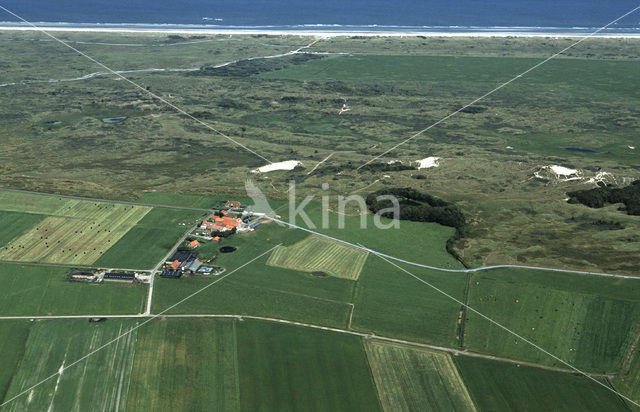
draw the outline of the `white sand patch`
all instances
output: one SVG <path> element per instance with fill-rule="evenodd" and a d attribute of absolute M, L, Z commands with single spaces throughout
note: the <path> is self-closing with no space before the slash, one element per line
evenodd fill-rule
<path fill-rule="evenodd" d="M 577 175 L 578 171 L 578 170 L 556 165 L 554 165 L 550 166 L 550 168 L 556 175 L 563 176 L 568 176 Z"/>
<path fill-rule="evenodd" d="M 608 184 L 618 184 L 616 177 L 611 173 L 604 171 L 600 171 L 593 173 L 577 169 L 572 169 L 567 167 L 556 165 L 552 165 L 548 166 L 542 166 L 538 171 L 534 172 L 534 177 L 543 180 L 553 183 L 567 182 L 572 181 L 580 181 L 584 183 L 593 184 L 603 183 Z"/>
<path fill-rule="evenodd" d="M 438 157 L 428 157 L 417 161 L 419 164 L 418 169 L 423 169 L 435 167 L 438 167 L 440 158 Z"/>
<path fill-rule="evenodd" d="M 265 173 L 278 170 L 292 170 L 297 166 L 301 164 L 301 162 L 294 160 L 285 161 L 274 163 L 269 164 L 252 171 L 254 173 L 260 172 L 261 173 Z"/>

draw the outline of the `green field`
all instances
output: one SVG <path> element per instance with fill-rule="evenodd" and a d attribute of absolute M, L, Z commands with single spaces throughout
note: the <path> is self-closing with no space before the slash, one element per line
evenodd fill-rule
<path fill-rule="evenodd" d="M 81 264 L 92 264 L 135 225 L 138 221 L 144 217 L 151 209 L 147 207 L 104 203 L 81 200 L 69 199 L 62 206 L 55 210 L 55 215 L 46 217 L 6 245 L 0 251 L 0 259 L 18 261 Z M 47 196 L 37 196 L 32 196 L 36 202 Z M 46 203 L 50 199 L 42 199 Z"/>
<path fill-rule="evenodd" d="M 194 225 L 202 217 L 205 212 L 159 208 L 154 208 L 134 226 L 94 263 L 98 266 L 106 267 L 145 269 L 151 269 L 163 258 L 184 233 Z"/>
<path fill-rule="evenodd" d="M 475 407 L 461 378 L 454 362 L 450 355 L 446 353 L 423 350 L 396 344 L 383 343 L 376 341 L 366 341 L 365 346 L 374 377 L 383 406 L 386 411 L 443 411 L 447 410 L 464 411 L 475 411 Z"/>
<path fill-rule="evenodd" d="M 469 305 L 576 367 L 595 372 L 613 372 L 620 369 L 623 355 L 640 319 L 640 284 L 637 280 L 611 279 L 556 273 L 516 270 L 496 270 L 494 271 L 474 274 L 471 280 Z M 469 311 L 467 320 L 465 344 L 468 349 L 503 356 L 557 366 L 563 365 L 528 344 Z"/>
<path fill-rule="evenodd" d="M 625 366 L 625 370 L 619 372 L 617 376 L 612 381 L 614 388 L 629 398 L 638 403 L 640 403 L 640 352 L 637 347 L 630 359 L 629 364 Z M 636 411 L 640 411 L 640 407 L 636 407 L 635 410 L 632 406 L 632 410 Z M 631 404 L 627 402 L 631 407 Z"/>
<path fill-rule="evenodd" d="M 455 360 L 461 375 L 479 411 L 573 411 L 622 411 L 627 409 L 624 403 L 616 394 L 587 378 L 568 373 L 550 371 L 526 366 L 464 356 L 457 356 Z"/>
<path fill-rule="evenodd" d="M 168 411 L 184 410 L 199 411 L 239 411 L 238 357 L 236 344 L 236 322 L 231 320 L 189 319 L 168 319 L 154 321 L 139 330 L 136 345 L 137 349 L 131 379 L 127 410 Z"/>
<path fill-rule="evenodd" d="M 249 411 L 284 411 L 305 410 L 322 411 L 381 410 L 378 400 L 374 383 L 361 340 L 357 337 L 316 330 L 298 328 L 291 326 L 245 320 L 237 326 L 241 409 Z"/>
<path fill-rule="evenodd" d="M 21 234 L 43 219 L 43 215 L 24 213 L 0 211 L 0 227 L 2 228 L 2 232 L 0 232 L 0 247 L 5 245 L 13 239 Z"/>
<path fill-rule="evenodd" d="M 252 315 L 279 318 L 346 328 L 350 309 L 349 304 L 353 288 L 353 282 L 335 277 L 318 278 L 310 274 L 302 275 L 295 271 L 266 265 L 268 254 L 230 275 L 222 281 L 211 287 L 204 290 L 170 311 L 170 313 L 208 313 Z M 256 231 L 244 234 L 238 234 L 223 240 L 218 244 L 212 242 L 204 243 L 197 251 L 204 256 L 217 255 L 214 264 L 225 268 L 227 274 L 278 244 L 292 244 L 307 236 L 304 232 L 286 229 L 270 223 L 261 225 Z M 179 279 L 156 278 L 152 312 L 157 313 L 210 284 L 216 277 L 184 276 Z M 224 254 L 218 252 L 219 246 L 233 246 L 237 248 L 237 252 Z"/>
<path fill-rule="evenodd" d="M 4 399 L 16 371 L 23 357 L 25 349 L 25 345 L 28 337 L 31 324 L 28 320 L 2 320 L 0 323 L 0 337 L 3 341 L 2 348 L 0 352 L 0 403 Z"/>
<path fill-rule="evenodd" d="M 141 313 L 144 309 L 145 299 L 148 288 L 144 285 L 136 285 L 113 282 L 109 283 L 95 284 L 75 282 L 70 282 L 66 279 L 70 269 L 53 267 L 4 264 L 0 264 L 0 289 L 4 291 L 3 297 L 0 301 L 0 315 L 7 316 L 95 314 L 95 315 L 118 314 L 130 314 Z"/>
<path fill-rule="evenodd" d="M 354 280 L 358 279 L 369 253 L 319 236 L 311 235 L 305 239 L 289 247 L 280 246 L 273 251 L 269 257 L 267 264 L 269 265 L 307 272 L 322 272 L 336 277 Z"/>
<path fill-rule="evenodd" d="M 126 335 L 115 344 L 108 345 L 78 364 L 70 367 L 60 375 L 55 376 L 7 405 L 4 410 L 11 411 L 36 410 L 64 411 L 79 410 L 115 410 L 125 408 L 133 359 L 136 351 L 136 332 Z M 40 320 L 32 324 L 25 345 L 24 353 L 4 399 L 6 401 L 58 371 L 62 366 L 69 365 L 134 326 L 136 322 L 112 319 L 103 323 L 91 324 L 83 320 Z"/>
<path fill-rule="evenodd" d="M 442 294 L 410 277 L 405 273 L 376 257 L 372 257 L 365 266 L 364 272 L 357 285 L 354 299 L 355 307 L 352 326 L 356 330 L 372 331 L 385 336 L 391 336 L 433 344 L 454 347 L 459 346 L 458 333 L 461 306 Z M 464 274 L 436 272 L 412 267 L 407 267 L 410 272 L 459 299 L 463 300 L 466 281 Z"/>

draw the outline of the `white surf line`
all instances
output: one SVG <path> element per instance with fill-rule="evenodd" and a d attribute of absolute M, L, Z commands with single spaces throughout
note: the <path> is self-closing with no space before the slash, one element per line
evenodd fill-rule
<path fill-rule="evenodd" d="M 383 260 L 422 283 L 426 285 L 478 315 L 484 319 L 537 349 L 559 362 L 603 387 L 635 405 L 640 407 L 640 403 L 633 400 L 598 380 L 555 355 L 546 350 L 533 342 L 515 332 L 489 317 L 480 312 L 446 292 L 417 276 L 382 256 L 377 255 Z"/>
<path fill-rule="evenodd" d="M 181 114 L 191 119 L 242 148 L 246 151 L 272 164 L 270 160 L 246 146 L 205 122 L 195 117 L 182 109 L 130 79 L 118 73 L 104 64 L 74 47 L 68 43 L 51 34 L 46 30 L 30 22 L 1 5 L 0 9 L 3 10 L 16 18 L 60 43 L 89 60 L 120 78 L 153 98 L 162 102 Z"/>
<path fill-rule="evenodd" d="M 325 162 L 335 154 L 335 152 L 332 152 L 325 158 L 316 164 L 311 171 L 310 171 L 306 174 L 309 175 L 315 171 L 319 166 Z"/>
<path fill-rule="evenodd" d="M 451 269 L 421 264 L 385 254 L 361 245 L 356 244 L 309 229 L 301 226 L 296 225 L 264 214 L 263 218 L 297 229 L 341 243 L 388 259 L 414 266 L 428 269 L 438 271 L 456 273 L 466 273 L 483 271 L 504 268 L 526 269 L 533 270 L 558 272 L 607 277 L 627 279 L 635 279 L 640 280 L 640 277 L 636 276 L 586 271 L 575 270 L 522 265 L 496 265 L 467 269 Z"/>
<path fill-rule="evenodd" d="M 217 279 L 211 283 L 203 287 L 160 312 L 150 317 L 143 322 L 130 329 L 85 355 L 69 364 L 65 367 L 61 367 L 57 372 L 47 377 L 17 394 L 4 402 L 0 406 L 3 407 L 42 384 L 62 374 L 65 370 L 81 362 L 101 350 L 124 337 L 148 323 L 157 318 L 214 285 L 218 283 L 239 270 L 245 267 L 269 253 L 282 244 L 278 244 L 250 260 L 233 270 Z M 141 317 L 144 315 L 135 315 L 129 317 Z"/>
<path fill-rule="evenodd" d="M 444 122 L 450 118 L 458 114 L 467 108 L 491 95 L 520 78 L 574 47 L 586 40 L 596 35 L 602 31 L 608 28 L 629 15 L 640 9 L 640 5 L 591 33 L 581 38 L 567 47 L 540 62 L 490 91 L 455 111 L 442 118 L 436 122 L 414 134 L 408 138 L 363 164 L 356 169 L 358 170 L 410 141 L 426 132 L 432 128 Z"/>

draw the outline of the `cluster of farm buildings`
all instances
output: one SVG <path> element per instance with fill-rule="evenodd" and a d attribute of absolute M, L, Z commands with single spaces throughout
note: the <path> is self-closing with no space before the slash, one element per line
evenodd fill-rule
<path fill-rule="evenodd" d="M 95 270 L 74 270 L 69 276 L 69 281 L 76 282 L 80 282 L 101 283 L 105 281 L 122 282 L 132 283 L 137 282 L 148 282 L 150 277 L 150 273 L 116 270 L 104 270 L 99 269 Z"/>
<path fill-rule="evenodd" d="M 240 202 L 234 201 L 226 201 L 225 206 L 226 210 L 216 211 L 210 219 L 203 220 L 187 240 L 163 266 L 160 276 L 170 278 L 180 278 L 183 274 L 198 275 L 218 275 L 225 270 L 220 267 L 209 265 L 215 258 L 214 256 L 207 260 L 207 265 L 198 259 L 198 253 L 193 250 L 199 247 L 202 240 L 220 242 L 222 237 L 227 237 L 233 234 L 254 231 L 261 223 L 257 220 L 253 220 L 254 214 L 245 211 Z M 68 279 L 74 282 L 83 282 L 100 283 L 104 281 L 133 282 L 149 282 L 151 274 L 145 272 L 141 273 L 119 270 L 98 270 L 76 270 L 70 273 Z"/>

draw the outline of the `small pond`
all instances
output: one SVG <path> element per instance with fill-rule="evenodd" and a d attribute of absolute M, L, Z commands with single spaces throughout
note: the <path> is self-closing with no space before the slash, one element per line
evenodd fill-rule
<path fill-rule="evenodd" d="M 236 247 L 230 246 L 224 246 L 219 249 L 219 251 L 222 253 L 231 253 L 236 251 L 237 250 Z"/>

